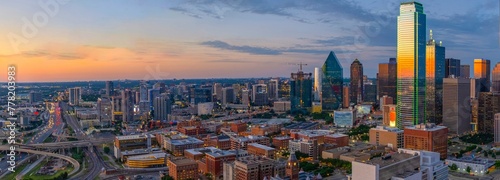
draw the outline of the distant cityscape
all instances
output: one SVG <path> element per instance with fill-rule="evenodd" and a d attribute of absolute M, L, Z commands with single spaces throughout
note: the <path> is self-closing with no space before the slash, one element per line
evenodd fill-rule
<path fill-rule="evenodd" d="M 412 1 L 400 3 L 397 21 L 397 53 L 385 63 L 379 63 L 377 77 L 371 78 L 364 74 L 363 59 L 351 59 L 350 67 L 343 67 L 334 50 L 325 55 L 324 63 L 309 73 L 304 70 L 306 63 L 293 64 L 298 70 L 282 77 L 254 78 L 122 80 L 63 82 L 16 82 L 15 99 L 11 100 L 8 95 L 0 97 L 0 137 L 3 141 L 0 150 L 4 152 L 0 156 L 0 179 L 97 179 L 238 180 L 347 180 L 496 179 L 500 177 L 500 106 L 500 62 L 479 57 L 473 60 L 462 60 L 447 56 L 445 44 L 437 40 L 432 31 L 427 32 L 426 21 L 423 4 Z M 13 166 L 8 153 L 12 151 L 15 146 L 15 172 L 8 169 Z M 0 94 L 8 94 L 10 85 L 1 84 Z M 344 79 L 343 68 L 349 68 L 350 76 Z M 8 142 L 15 133 L 15 145 Z M 15 114 L 9 113 L 15 108 Z"/>

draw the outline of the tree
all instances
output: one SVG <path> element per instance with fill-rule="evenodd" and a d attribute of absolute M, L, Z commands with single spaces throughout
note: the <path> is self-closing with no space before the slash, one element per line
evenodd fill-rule
<path fill-rule="evenodd" d="M 496 169 L 500 169 L 500 161 L 496 161 L 495 163 L 495 167 Z"/>
<path fill-rule="evenodd" d="M 2 144 L 6 144 L 8 142 L 7 139 L 4 139 L 2 142 Z"/>
<path fill-rule="evenodd" d="M 491 156 L 492 158 L 496 159 L 496 157 L 495 153 L 492 153 Z"/>
<path fill-rule="evenodd" d="M 469 166 L 467 166 L 466 171 L 468 173 L 470 173 L 471 169 Z"/>
<path fill-rule="evenodd" d="M 483 152 L 483 153 L 485 157 L 488 157 L 488 153 L 485 149 Z"/>
<path fill-rule="evenodd" d="M 458 168 L 459 167 L 455 164 L 452 164 L 450 167 L 450 168 L 452 171 L 456 171 Z"/>
<path fill-rule="evenodd" d="M 174 180 L 173 177 L 170 176 L 170 175 L 166 175 L 162 177 L 162 180 Z"/>
<path fill-rule="evenodd" d="M 105 147 L 104 147 L 103 151 L 104 149 L 104 153 L 108 154 L 110 152 L 110 148 L 107 146 Z"/>

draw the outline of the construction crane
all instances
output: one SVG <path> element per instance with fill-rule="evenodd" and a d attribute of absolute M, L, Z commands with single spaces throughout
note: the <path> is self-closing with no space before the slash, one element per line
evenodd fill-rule
<path fill-rule="evenodd" d="M 301 67 L 306 66 L 309 64 L 305 64 L 301 62 L 300 63 L 296 64 L 298 63 L 289 63 L 289 65 L 292 65 L 299 66 L 299 71 L 302 71 L 303 68 Z"/>

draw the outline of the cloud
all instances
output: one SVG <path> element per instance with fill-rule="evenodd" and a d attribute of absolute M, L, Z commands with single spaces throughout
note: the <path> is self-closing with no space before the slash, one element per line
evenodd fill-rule
<path fill-rule="evenodd" d="M 215 60 L 209 60 L 205 62 L 214 63 L 252 63 L 256 61 L 244 60 L 228 59 L 219 59 Z"/>
<path fill-rule="evenodd" d="M 248 45 L 241 46 L 231 45 L 225 42 L 216 40 L 214 41 L 209 41 L 201 42 L 200 45 L 211 47 L 219 49 L 228 50 L 239 52 L 247 53 L 257 55 L 279 55 L 283 53 L 281 51 L 269 48 L 253 46 L 246 46 Z"/>

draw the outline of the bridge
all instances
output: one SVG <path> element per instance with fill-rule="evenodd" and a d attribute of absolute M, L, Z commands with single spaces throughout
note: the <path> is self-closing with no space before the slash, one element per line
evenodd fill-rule
<path fill-rule="evenodd" d="M 19 144 L 15 145 L 25 149 L 64 149 L 76 147 L 86 147 L 100 145 L 104 143 L 106 143 L 113 142 L 113 138 L 98 138 L 100 139 L 90 140 L 69 141 L 63 142 L 44 143 L 34 144 Z M 10 147 L 10 145 L 0 145 L 3 148 Z"/>
<path fill-rule="evenodd" d="M 67 161 L 71 163 L 72 164 L 74 168 L 73 171 L 68 174 L 70 176 L 76 174 L 80 169 L 80 165 L 78 161 L 71 157 L 59 154 L 52 153 L 50 152 L 46 152 L 33 150 L 27 149 L 17 148 L 16 147 L 15 152 L 22 152 L 32 154 L 37 154 L 42 155 L 49 156 L 62 159 Z M 2 145 L 4 146 L 0 146 L 0 150 L 9 151 L 10 151 L 10 146 L 8 146 Z"/>

